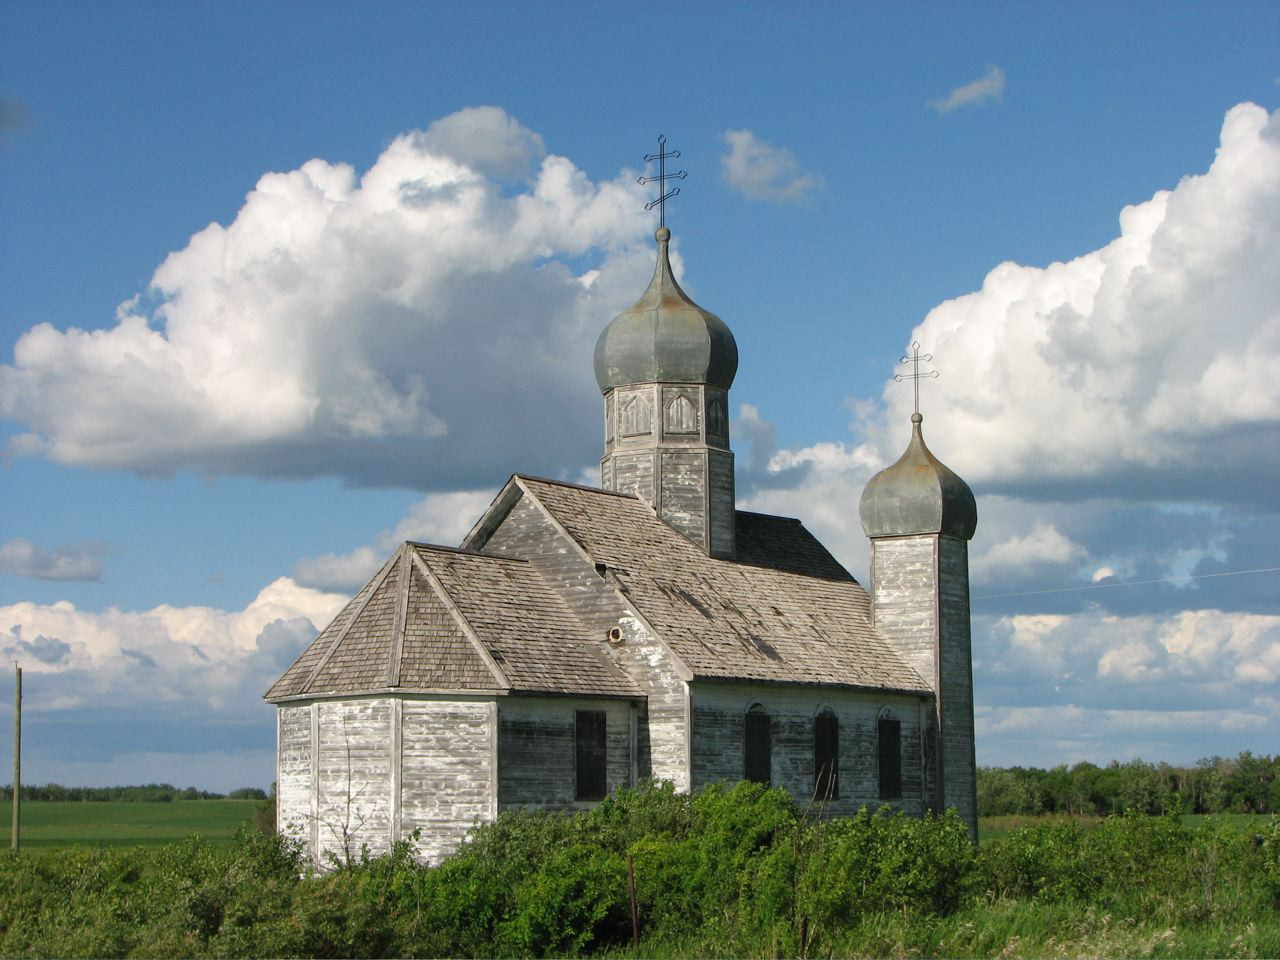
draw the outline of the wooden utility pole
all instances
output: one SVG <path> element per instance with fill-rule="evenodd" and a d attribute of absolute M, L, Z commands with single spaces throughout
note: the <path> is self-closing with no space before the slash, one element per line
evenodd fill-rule
<path fill-rule="evenodd" d="M 20 794 L 21 772 L 21 716 L 22 694 L 22 671 L 15 661 L 15 702 L 14 725 L 12 815 L 11 847 L 18 851 L 20 842 Z"/>

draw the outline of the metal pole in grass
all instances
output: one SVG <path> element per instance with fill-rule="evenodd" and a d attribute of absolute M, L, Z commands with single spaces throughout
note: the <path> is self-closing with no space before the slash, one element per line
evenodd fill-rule
<path fill-rule="evenodd" d="M 21 728 L 22 681 L 22 671 L 15 660 L 15 702 L 14 725 L 12 823 L 11 846 L 13 850 L 19 850 L 20 836 Z"/>

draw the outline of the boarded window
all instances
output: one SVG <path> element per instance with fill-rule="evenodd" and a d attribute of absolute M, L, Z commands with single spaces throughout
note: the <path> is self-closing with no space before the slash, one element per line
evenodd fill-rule
<path fill-rule="evenodd" d="M 745 718 L 744 779 L 767 785 L 771 783 L 771 741 L 770 718 L 763 708 L 757 705 L 749 710 Z"/>
<path fill-rule="evenodd" d="M 726 433 L 725 403 L 721 397 L 714 397 L 708 405 L 708 433 L 719 438 L 724 438 Z"/>
<path fill-rule="evenodd" d="M 575 711 L 576 764 L 576 781 L 575 800 L 602 800 L 606 793 L 606 714 L 602 711 Z"/>
<path fill-rule="evenodd" d="M 620 430 L 623 437 L 644 435 L 651 433 L 651 414 L 649 404 L 643 396 L 631 396 L 622 401 Z"/>
<path fill-rule="evenodd" d="M 819 800 L 831 800 L 839 798 L 839 741 L 837 717 L 829 711 L 825 711 L 814 719 L 814 742 L 815 798 Z"/>
<path fill-rule="evenodd" d="M 896 800 L 901 798 L 902 792 L 901 778 L 900 721 L 887 717 L 881 717 L 878 722 L 879 795 L 880 800 Z"/>
<path fill-rule="evenodd" d="M 697 434 L 698 430 L 697 412 L 695 406 L 686 396 L 678 395 L 669 402 L 667 409 L 667 415 L 666 432 L 670 434 Z"/>

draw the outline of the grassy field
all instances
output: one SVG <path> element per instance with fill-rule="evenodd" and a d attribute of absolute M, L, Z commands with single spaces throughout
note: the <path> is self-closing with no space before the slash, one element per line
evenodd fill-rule
<path fill-rule="evenodd" d="M 80 846 L 120 846 L 161 844 L 183 839 L 197 833 L 216 843 L 229 843 L 237 828 L 251 818 L 257 800 L 187 800 L 168 802 L 50 802 L 28 801 L 21 804 L 21 847 L 32 850 L 48 850 Z M 11 840 L 12 811 L 10 801 L 0 801 L 0 848 L 8 850 Z"/>
<path fill-rule="evenodd" d="M 1047 823 L 1074 820 L 1086 829 L 1092 829 L 1102 822 L 1102 818 L 1092 816 L 1043 815 L 1009 815 L 994 817 L 982 817 L 979 821 L 979 844 L 1002 838 L 1012 831 Z M 1261 833 L 1272 818 L 1268 815 L 1226 813 L 1208 815 L 1200 814 L 1187 814 L 1182 816 L 1182 823 L 1189 828 L 1196 829 L 1205 819 L 1228 824 L 1242 832 Z"/>

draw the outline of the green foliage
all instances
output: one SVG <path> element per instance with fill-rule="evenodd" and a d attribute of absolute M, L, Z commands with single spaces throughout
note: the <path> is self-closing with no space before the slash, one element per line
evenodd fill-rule
<path fill-rule="evenodd" d="M 321 873 L 309 869 L 295 844 L 245 825 L 228 847 L 199 838 L 152 848 L 78 850 L 38 856 L 0 852 L 0 956 L 283 957 L 686 955 L 708 956 L 1043 955 L 1275 955 L 1280 949 L 1280 821 L 1273 818 L 1257 836 L 1210 817 L 1191 827 L 1175 810 L 1158 818 L 1135 813 L 1107 818 L 1090 830 L 1065 817 L 1016 831 L 977 850 L 956 815 L 921 818 L 864 810 L 853 818 L 828 820 L 801 812 L 785 792 L 743 783 L 682 796 L 666 785 L 621 791 L 579 815 L 513 812 L 477 829 L 457 853 L 436 868 L 421 867 L 413 857 L 415 837 L 383 856 L 361 855 Z M 641 945 L 632 949 L 628 857 L 633 866 Z"/>

